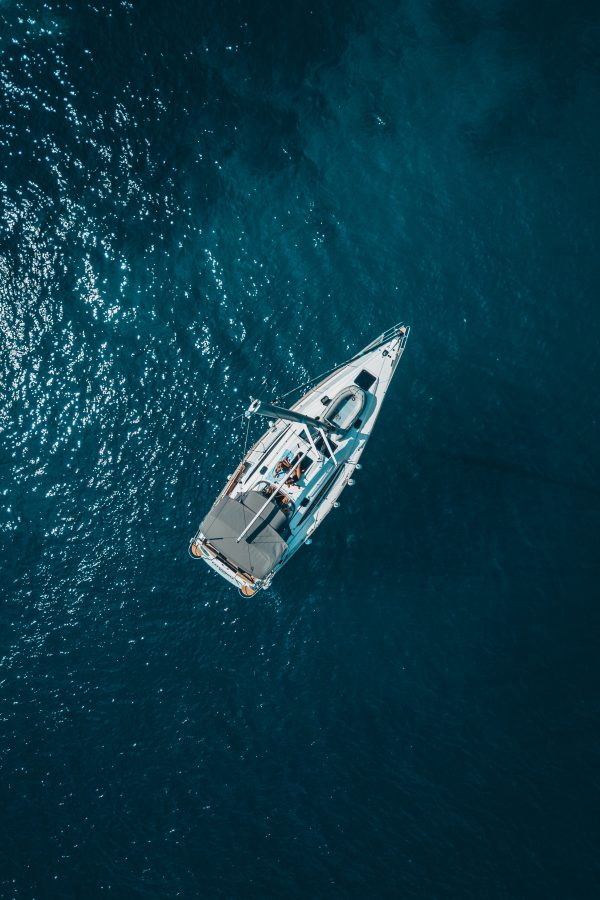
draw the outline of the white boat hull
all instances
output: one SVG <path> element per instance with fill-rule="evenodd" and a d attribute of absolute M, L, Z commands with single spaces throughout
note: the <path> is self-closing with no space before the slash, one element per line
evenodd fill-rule
<path fill-rule="evenodd" d="M 384 334 L 345 364 L 339 367 L 313 387 L 290 408 L 295 413 L 322 421 L 334 405 L 336 397 L 342 397 L 342 414 L 355 415 L 351 405 L 359 394 L 364 405 L 350 427 L 333 433 L 282 419 L 276 419 L 245 456 L 235 473 L 218 496 L 213 509 L 225 497 L 240 500 L 252 491 L 253 497 L 274 495 L 272 485 L 277 484 L 277 497 L 287 515 L 287 547 L 270 571 L 256 575 L 220 552 L 218 543 L 199 530 L 189 546 L 193 556 L 203 558 L 207 564 L 248 596 L 268 586 L 275 575 L 312 535 L 336 504 L 341 493 L 352 478 L 372 431 L 393 376 L 404 349 L 409 331 L 408 326 L 399 325 Z M 287 477 L 292 471 L 276 473 L 285 457 L 303 469 L 299 478 Z M 349 399 L 344 407 L 346 394 Z"/>

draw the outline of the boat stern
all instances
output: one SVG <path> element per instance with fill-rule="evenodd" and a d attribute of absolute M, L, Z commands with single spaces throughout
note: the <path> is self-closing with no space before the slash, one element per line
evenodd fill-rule
<path fill-rule="evenodd" d="M 224 559 L 220 555 L 210 544 L 200 532 L 190 541 L 189 552 L 194 559 L 201 559 L 211 568 L 239 590 L 242 595 L 248 597 L 253 596 L 264 586 L 262 580 L 255 579 L 235 567 Z"/>

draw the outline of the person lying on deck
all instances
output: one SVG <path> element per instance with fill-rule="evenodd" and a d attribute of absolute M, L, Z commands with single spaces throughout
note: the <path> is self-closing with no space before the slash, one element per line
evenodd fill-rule
<path fill-rule="evenodd" d="M 301 468 L 301 464 L 298 464 L 291 473 L 289 477 L 286 479 L 285 484 L 288 485 L 293 485 L 297 481 L 298 481 L 301 476 L 302 472 Z"/>
<path fill-rule="evenodd" d="M 285 480 L 285 484 L 290 485 L 294 484 L 300 477 L 302 473 L 301 470 L 301 464 L 298 463 L 292 471 L 293 461 L 290 458 L 286 456 L 277 463 L 275 470 L 275 474 L 276 478 L 281 472 L 292 470 L 289 473 L 289 477 Z"/>
<path fill-rule="evenodd" d="M 290 456 L 286 456 L 280 459 L 275 468 L 274 473 L 275 477 L 285 470 L 290 470 L 292 463 Z"/>

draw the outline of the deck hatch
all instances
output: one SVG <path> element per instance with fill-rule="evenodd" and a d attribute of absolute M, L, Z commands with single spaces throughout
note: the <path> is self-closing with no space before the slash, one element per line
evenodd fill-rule
<path fill-rule="evenodd" d="M 366 370 L 362 369 L 358 376 L 354 379 L 354 384 L 366 391 L 368 391 L 374 383 L 376 381 L 376 377 Z"/>

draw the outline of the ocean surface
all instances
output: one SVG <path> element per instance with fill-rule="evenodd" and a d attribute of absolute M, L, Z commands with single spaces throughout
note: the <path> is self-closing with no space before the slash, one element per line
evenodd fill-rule
<path fill-rule="evenodd" d="M 600 252 L 600 16 L 597 2 L 486 0 L 266 2 L 262 0 L 3 0 L 0 4 L 0 828 L 0 898 L 196 898 L 238 900 L 438 900 L 585 900 L 600 896 L 600 550 Z M 250 396 L 269 399 L 344 359 L 401 319 L 413 330 L 353 489 L 267 591 L 248 601 L 188 554 L 188 542 L 244 449 L 243 411 Z"/>

